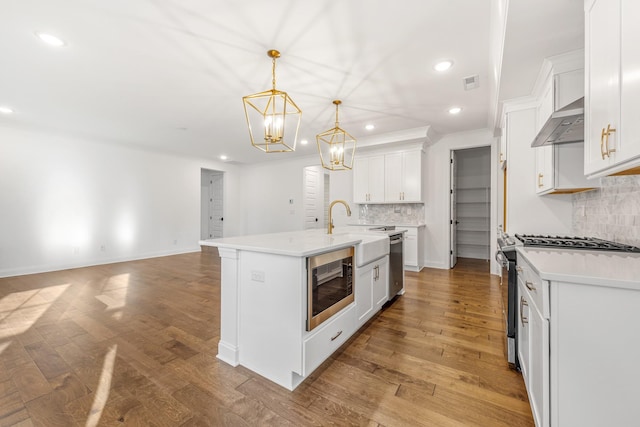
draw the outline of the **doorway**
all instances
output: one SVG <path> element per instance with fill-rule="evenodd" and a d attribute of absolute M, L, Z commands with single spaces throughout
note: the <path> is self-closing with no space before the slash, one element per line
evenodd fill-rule
<path fill-rule="evenodd" d="M 224 234 L 224 230 L 223 226 L 224 222 L 224 196 L 223 192 L 224 186 L 224 173 L 220 171 L 201 169 L 201 230 L 200 235 L 201 239 L 221 238 Z"/>
<path fill-rule="evenodd" d="M 451 163 L 450 220 L 451 250 L 450 269 L 456 265 L 458 257 L 484 260 L 488 261 L 490 256 L 491 170 L 491 148 L 488 146 L 475 148 L 456 150 L 451 150 Z"/>

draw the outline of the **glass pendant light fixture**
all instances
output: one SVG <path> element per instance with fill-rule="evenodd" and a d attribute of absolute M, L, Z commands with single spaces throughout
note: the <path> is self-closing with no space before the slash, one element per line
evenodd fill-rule
<path fill-rule="evenodd" d="M 319 134 L 316 137 L 319 153 L 323 168 L 333 171 L 338 170 L 348 170 L 352 169 L 356 145 L 356 140 L 348 133 L 339 127 L 338 107 L 342 103 L 339 99 L 332 102 L 336 107 L 336 112 L 335 127 Z"/>
<path fill-rule="evenodd" d="M 280 57 L 280 52 L 276 50 L 270 50 L 266 53 L 272 60 L 272 89 L 242 97 L 252 145 L 266 153 L 295 151 L 298 131 L 302 112 L 287 93 L 276 89 L 276 79 L 275 75 L 276 59 Z"/>

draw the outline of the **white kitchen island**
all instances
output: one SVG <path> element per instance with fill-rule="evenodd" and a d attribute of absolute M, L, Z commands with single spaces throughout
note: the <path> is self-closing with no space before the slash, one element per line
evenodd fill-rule
<path fill-rule="evenodd" d="M 217 358 L 233 366 L 241 365 L 290 390 L 294 389 L 359 328 L 357 305 L 358 297 L 357 287 L 373 285 L 357 282 L 358 267 L 354 270 L 354 291 L 356 300 L 311 331 L 306 331 L 307 309 L 307 257 L 350 247 L 356 247 L 356 258 L 370 265 L 375 262 L 388 263 L 388 235 L 381 233 L 365 233 L 363 227 L 346 227 L 328 235 L 324 229 L 204 240 L 199 244 L 217 247 L 221 258 L 221 327 Z M 371 255 L 369 259 L 362 260 L 364 249 Z M 386 279 L 380 286 L 388 287 Z"/>

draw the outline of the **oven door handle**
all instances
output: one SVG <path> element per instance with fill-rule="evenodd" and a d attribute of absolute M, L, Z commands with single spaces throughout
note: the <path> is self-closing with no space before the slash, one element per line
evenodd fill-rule
<path fill-rule="evenodd" d="M 400 239 L 396 239 L 390 240 L 390 245 L 393 245 L 402 243 L 403 239 L 401 237 Z"/>
<path fill-rule="evenodd" d="M 496 261 L 504 267 L 508 267 L 508 261 L 506 257 L 502 251 L 498 250 L 497 249 L 495 256 Z"/>

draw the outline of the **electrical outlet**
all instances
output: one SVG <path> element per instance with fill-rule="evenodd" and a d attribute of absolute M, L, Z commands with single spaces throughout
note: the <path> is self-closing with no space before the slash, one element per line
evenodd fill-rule
<path fill-rule="evenodd" d="M 173 245 L 177 245 L 178 242 L 175 238 L 173 241 Z"/>
<path fill-rule="evenodd" d="M 80 247 L 74 246 L 73 249 L 73 253 L 74 255 L 78 255 L 80 251 Z"/>
<path fill-rule="evenodd" d="M 294 199 L 292 198 L 289 199 L 289 204 L 293 205 L 292 204 L 294 203 Z"/>
<path fill-rule="evenodd" d="M 106 250 L 106 246 L 105 245 L 101 245 L 100 247 L 100 251 L 103 252 L 107 251 Z"/>
<path fill-rule="evenodd" d="M 265 273 L 264 271 L 252 270 L 251 273 L 251 280 L 257 282 L 264 282 L 265 280 Z"/>

